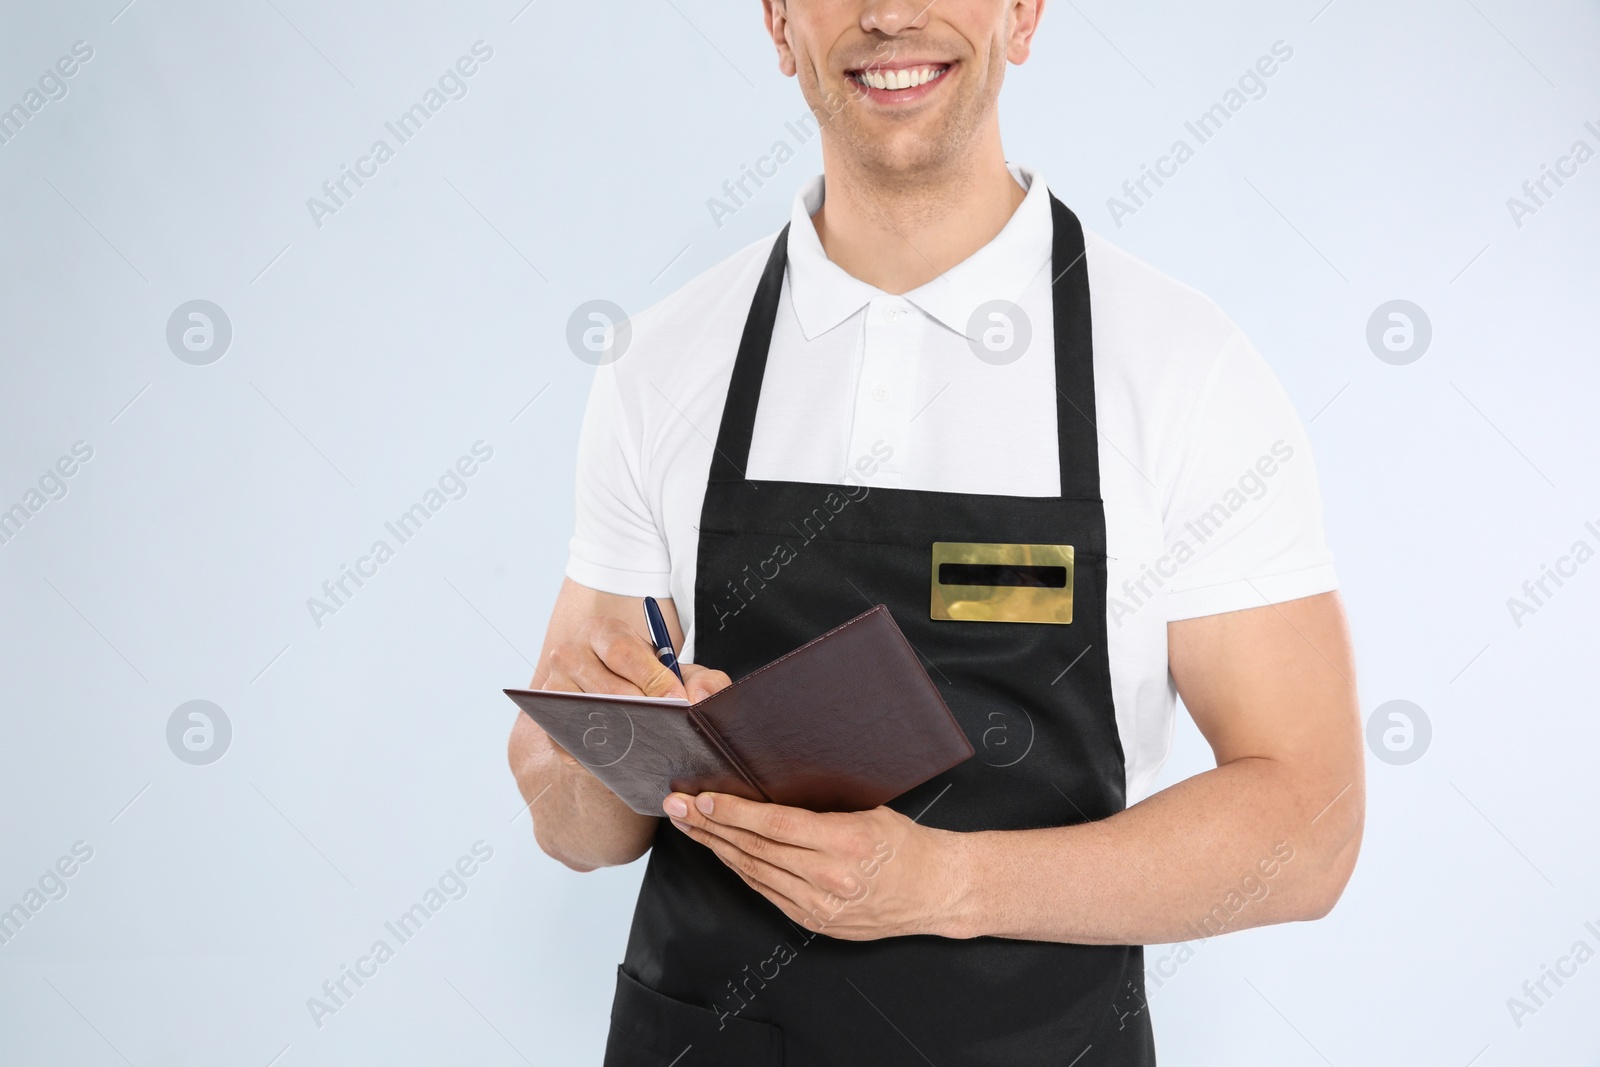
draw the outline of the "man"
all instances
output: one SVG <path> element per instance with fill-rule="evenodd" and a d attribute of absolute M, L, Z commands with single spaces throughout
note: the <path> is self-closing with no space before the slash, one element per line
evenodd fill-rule
<path fill-rule="evenodd" d="M 1211 302 L 1088 234 L 1033 170 L 1005 163 L 996 110 L 1005 64 L 1026 61 L 1044 0 L 762 0 L 779 61 L 821 120 L 825 175 L 802 189 L 784 233 L 744 249 L 632 321 L 632 347 L 597 372 L 580 442 L 577 533 L 533 683 L 540 688 L 701 698 L 877 602 L 887 604 L 977 750 L 975 757 L 874 811 L 820 814 L 718 794 L 668 796 L 660 819 L 634 813 L 522 715 L 513 730 L 509 756 L 542 849 L 576 871 L 629 862 L 651 850 L 614 1001 L 606 1064 L 1154 1064 L 1140 946 L 1325 915 L 1343 891 L 1358 851 L 1365 797 L 1353 665 L 1304 431 L 1264 360 Z M 930 618 L 932 543 L 1072 546 L 1071 623 Z M 1176 692 L 1214 749 L 1217 768 L 1150 795 L 1170 739 Z M 641 597 L 660 597 L 685 666 L 681 686 L 646 643 Z"/>

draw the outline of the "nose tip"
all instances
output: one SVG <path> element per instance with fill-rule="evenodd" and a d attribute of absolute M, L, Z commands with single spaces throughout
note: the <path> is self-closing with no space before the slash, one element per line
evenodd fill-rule
<path fill-rule="evenodd" d="M 925 3 L 920 0 L 872 0 L 864 9 L 861 24 L 863 29 L 869 32 L 876 31 L 891 35 L 925 26 L 933 3 Z"/>

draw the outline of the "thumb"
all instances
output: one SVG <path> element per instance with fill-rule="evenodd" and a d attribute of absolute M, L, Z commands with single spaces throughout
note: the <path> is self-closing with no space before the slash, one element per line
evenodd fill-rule
<path fill-rule="evenodd" d="M 655 666 L 655 670 L 641 687 L 645 695 L 653 697 L 686 697 L 685 687 L 673 670 L 658 661 Z"/>

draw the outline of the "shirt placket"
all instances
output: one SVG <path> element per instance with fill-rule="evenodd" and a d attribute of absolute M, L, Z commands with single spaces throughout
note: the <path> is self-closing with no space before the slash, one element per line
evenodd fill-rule
<path fill-rule="evenodd" d="M 864 457 L 877 459 L 877 471 L 870 483 L 891 488 L 900 485 L 909 450 L 909 404 L 917 337 L 920 333 L 917 312 L 908 302 L 898 297 L 886 296 L 873 299 L 866 308 L 848 464 L 853 467 Z M 884 445 L 892 452 L 884 459 Z"/>

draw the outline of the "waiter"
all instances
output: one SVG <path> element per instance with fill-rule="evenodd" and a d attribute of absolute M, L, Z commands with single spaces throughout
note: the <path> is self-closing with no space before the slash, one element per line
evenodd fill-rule
<path fill-rule="evenodd" d="M 1359 848 L 1365 796 L 1352 659 L 1305 431 L 1263 358 L 1212 302 L 1088 233 L 1033 169 L 1006 163 L 996 108 L 1006 64 L 1026 61 L 1044 0 L 762 0 L 780 63 L 822 122 L 824 174 L 801 189 L 783 232 L 738 252 L 633 320 L 631 346 L 596 372 L 579 447 L 576 533 L 533 687 L 700 699 L 878 602 L 888 606 L 976 749 L 976 756 L 874 811 L 821 814 L 719 794 L 669 795 L 660 818 L 636 814 L 523 715 L 513 728 L 509 756 L 542 849 L 575 871 L 626 863 L 650 853 L 615 994 L 606 1065 L 1147 1065 L 1155 1062 L 1142 947 L 1325 915 L 1344 890 Z M 1067 583 L 1046 583 L 1003 618 L 953 618 L 939 610 L 937 552 L 965 560 L 1070 559 Z M 1176 694 L 1214 749 L 1218 767 L 1162 791 L 1153 785 L 1170 745 Z M 686 668 L 681 686 L 646 642 L 642 597 L 659 597 Z"/>

